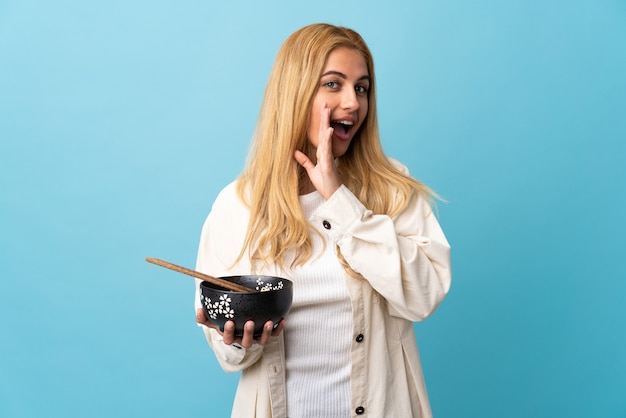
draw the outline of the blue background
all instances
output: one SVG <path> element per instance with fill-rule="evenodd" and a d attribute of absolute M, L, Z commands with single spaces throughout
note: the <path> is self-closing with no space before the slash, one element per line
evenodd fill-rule
<path fill-rule="evenodd" d="M 398 2 L 318 1 L 314 2 L 108 1 L 1 1 L 0 6 L 0 417 L 132 417 L 227 416 L 238 376 L 222 373 L 194 322 L 192 279 L 146 263 L 146 255 L 193 267 L 201 225 L 217 192 L 241 171 L 272 62 L 283 39 L 303 25 L 320 21 L 350 26 L 362 33 L 376 58 L 382 138 L 387 153 L 408 165 L 413 174 L 448 199 L 439 206 L 441 222 L 453 247 L 453 285 L 450 295 L 432 318 L 415 326 L 435 417 L 626 417 L 626 272 L 622 255 L 625 246 L 626 68 L 626 2 L 617 0 L 545 1 L 414 1 Z"/>

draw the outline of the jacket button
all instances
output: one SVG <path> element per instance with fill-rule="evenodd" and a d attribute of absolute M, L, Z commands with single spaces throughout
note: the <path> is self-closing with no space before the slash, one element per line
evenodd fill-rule
<path fill-rule="evenodd" d="M 356 338 L 356 342 L 360 343 L 361 342 L 362 342 L 364 338 L 363 334 L 358 334 Z"/>
<path fill-rule="evenodd" d="M 358 415 L 362 415 L 365 411 L 363 407 L 361 406 L 360 406 L 355 409 L 355 413 Z"/>
<path fill-rule="evenodd" d="M 331 223 L 326 220 L 324 220 L 323 223 L 322 222 L 324 228 L 328 230 L 331 229 Z"/>

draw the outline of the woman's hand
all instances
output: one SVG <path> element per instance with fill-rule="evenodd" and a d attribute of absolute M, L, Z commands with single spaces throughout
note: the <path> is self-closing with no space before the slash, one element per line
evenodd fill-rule
<path fill-rule="evenodd" d="M 268 321 L 264 324 L 263 333 L 259 338 L 255 339 L 253 335 L 255 325 L 253 321 L 247 321 L 244 325 L 244 333 L 243 337 L 235 337 L 234 333 L 235 329 L 235 325 L 233 321 L 227 321 L 224 327 L 224 332 L 221 331 L 218 326 L 207 320 L 203 310 L 198 307 L 196 315 L 196 322 L 200 324 L 216 330 L 223 338 L 224 344 L 231 345 L 237 343 L 245 348 L 249 348 L 255 343 L 265 346 L 269 340 L 270 336 L 278 336 L 282 331 L 286 320 L 282 319 L 278 324 L 278 326 L 274 329 L 272 321 Z"/>
<path fill-rule="evenodd" d="M 342 182 L 336 168 L 332 151 L 332 137 L 334 130 L 330 125 L 330 117 L 331 109 L 324 103 L 320 112 L 321 118 L 318 139 L 318 144 L 315 155 L 316 159 L 315 163 L 303 152 L 296 150 L 294 156 L 296 160 L 306 171 L 310 181 L 313 186 L 322 196 L 326 201 L 341 186 Z M 312 144 L 316 144 L 314 140 L 309 139 Z"/>

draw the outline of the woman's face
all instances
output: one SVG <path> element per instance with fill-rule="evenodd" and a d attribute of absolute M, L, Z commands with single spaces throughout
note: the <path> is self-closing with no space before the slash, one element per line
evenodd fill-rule
<path fill-rule="evenodd" d="M 370 82 L 367 65 L 362 54 L 356 50 L 344 47 L 339 47 L 330 53 L 319 81 L 319 85 L 312 106 L 309 125 L 307 131 L 308 140 L 314 149 L 309 157 L 315 162 L 315 152 L 320 142 L 320 127 L 324 122 L 329 124 L 333 129 L 332 142 L 332 149 L 333 157 L 340 157 L 346 152 L 354 136 L 360 127 L 368 112 L 368 93 Z M 326 108 L 330 110 L 330 118 L 328 112 L 324 112 L 324 103 Z"/>

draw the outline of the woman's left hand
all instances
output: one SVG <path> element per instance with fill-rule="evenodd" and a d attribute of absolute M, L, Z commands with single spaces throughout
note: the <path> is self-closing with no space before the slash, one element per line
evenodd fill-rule
<path fill-rule="evenodd" d="M 325 102 L 322 107 L 319 134 L 319 144 L 316 151 L 316 163 L 313 162 L 307 155 L 296 149 L 294 156 L 296 160 L 306 171 L 310 181 L 313 186 L 322 196 L 326 201 L 341 186 L 342 182 L 336 168 L 334 158 L 332 152 L 332 137 L 334 129 L 330 125 L 330 114 L 331 110 Z"/>
<path fill-rule="evenodd" d="M 235 323 L 228 320 L 224 326 L 224 331 L 221 331 L 219 327 L 207 319 L 202 308 L 196 309 L 196 322 L 207 327 L 215 329 L 223 338 L 223 343 L 229 345 L 238 344 L 244 348 L 249 348 L 254 344 L 258 344 L 265 346 L 269 341 L 270 337 L 278 336 L 281 333 L 286 322 L 284 318 L 280 320 L 275 327 L 271 320 L 267 321 L 264 325 L 262 334 L 258 338 L 254 338 L 254 321 L 250 320 L 244 324 L 244 335 L 241 337 L 235 337 Z"/>

